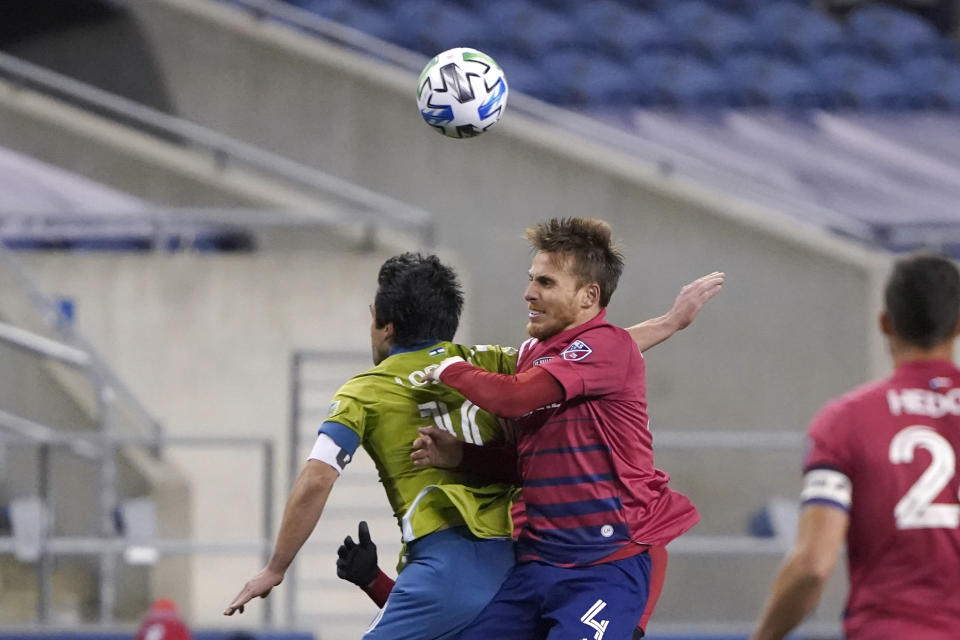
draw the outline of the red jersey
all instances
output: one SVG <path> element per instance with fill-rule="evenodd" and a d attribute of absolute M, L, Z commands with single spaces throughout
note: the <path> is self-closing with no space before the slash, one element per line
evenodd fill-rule
<path fill-rule="evenodd" d="M 560 566 L 579 566 L 625 557 L 645 550 L 640 544 L 663 545 L 690 529 L 699 519 L 695 508 L 686 497 L 667 488 L 668 475 L 655 468 L 648 422 L 643 358 L 628 332 L 606 322 L 604 311 L 593 320 L 542 341 L 527 340 L 521 348 L 516 369 L 518 374 L 538 365 L 550 373 L 564 387 L 564 402 L 536 410 L 516 420 L 517 448 L 527 520 L 518 537 L 518 560 L 540 560 Z"/>
<path fill-rule="evenodd" d="M 803 501 L 833 504 L 849 511 L 850 523 L 847 539 L 850 581 L 845 631 L 849 640 L 898 637 L 914 640 L 944 640 L 960 638 L 960 484 L 955 461 L 960 450 L 960 370 L 948 361 L 917 361 L 901 365 L 889 379 L 857 388 L 827 405 L 812 422 L 804 468 L 806 475 Z"/>
<path fill-rule="evenodd" d="M 173 602 L 165 598 L 155 601 L 145 616 L 134 640 L 191 640 L 191 635 L 189 629 L 180 617 Z"/>

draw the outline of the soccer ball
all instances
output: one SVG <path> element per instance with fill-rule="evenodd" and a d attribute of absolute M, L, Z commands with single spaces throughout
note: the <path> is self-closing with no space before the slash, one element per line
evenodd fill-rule
<path fill-rule="evenodd" d="M 491 127 L 499 121 L 505 108 L 508 94 L 508 87 L 503 71 L 491 57 L 479 51 L 469 48 L 455 48 L 440 53 L 428 62 L 421 73 L 418 82 L 418 103 L 421 115 L 427 124 L 449 137 L 458 138 L 476 137 Z"/>

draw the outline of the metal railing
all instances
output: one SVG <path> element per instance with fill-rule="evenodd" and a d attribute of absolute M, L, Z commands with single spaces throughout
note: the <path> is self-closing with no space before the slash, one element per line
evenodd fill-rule
<path fill-rule="evenodd" d="M 41 625 L 50 622 L 51 590 L 55 558 L 67 556 L 85 556 L 99 558 L 99 623 L 106 625 L 114 623 L 114 609 L 117 598 L 117 571 L 120 558 L 139 553 L 153 558 L 195 554 L 214 555 L 219 554 L 258 553 L 265 565 L 271 553 L 274 526 L 273 515 L 275 454 L 273 441 L 267 438 L 237 437 L 192 437 L 177 436 L 163 438 L 163 446 L 216 447 L 253 447 L 262 452 L 262 503 L 263 517 L 260 540 L 247 542 L 199 541 L 188 539 L 128 539 L 117 532 L 114 520 L 114 509 L 118 506 L 116 486 L 112 487 L 106 499 L 101 493 L 101 508 L 108 506 L 109 526 L 101 529 L 99 536 L 42 536 L 39 542 L 39 557 L 36 563 L 37 582 L 36 622 Z M 52 449 L 60 449 L 98 463 L 114 465 L 118 454 L 123 447 L 152 445 L 154 440 L 140 436 L 116 436 L 105 438 L 95 434 L 64 433 L 41 425 L 10 421 L 8 413 L 0 416 L 0 443 L 31 446 L 37 448 L 38 464 L 37 496 L 45 506 L 51 504 L 50 479 L 50 454 Z M 16 554 L 16 545 L 13 537 L 0 537 L 0 554 Z M 263 625 L 273 625 L 273 603 L 267 598 L 261 610 Z M 5 428 L 14 433 L 2 433 Z"/>
<path fill-rule="evenodd" d="M 194 123 L 162 112 L 0 52 L 0 78 L 5 78 L 16 86 L 33 89 L 139 127 L 147 133 L 162 134 L 167 141 L 180 141 L 192 148 L 207 151 L 220 166 L 236 163 L 286 182 L 335 204 L 330 216 L 338 223 L 380 226 L 417 235 L 428 249 L 436 243 L 432 215 L 423 210 L 276 154 Z"/>

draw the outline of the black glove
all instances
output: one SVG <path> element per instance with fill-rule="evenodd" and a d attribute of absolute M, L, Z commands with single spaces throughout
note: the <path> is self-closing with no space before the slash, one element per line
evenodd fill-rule
<path fill-rule="evenodd" d="M 355 543 L 350 536 L 346 537 L 343 544 L 338 548 L 337 576 L 362 588 L 366 588 L 376 579 L 380 572 L 377 562 L 377 555 L 376 546 L 371 539 L 366 521 L 360 521 L 358 531 L 359 543 Z"/>

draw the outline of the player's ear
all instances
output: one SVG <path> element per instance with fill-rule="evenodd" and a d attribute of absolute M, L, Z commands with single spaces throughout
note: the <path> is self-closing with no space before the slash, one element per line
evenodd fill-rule
<path fill-rule="evenodd" d="M 879 316 L 878 323 L 881 330 L 884 335 L 889 336 L 893 336 L 893 328 L 892 321 L 889 315 L 886 311 L 882 311 Z"/>
<path fill-rule="evenodd" d="M 583 308 L 590 308 L 599 302 L 600 298 L 600 288 L 598 283 L 594 282 L 584 288 L 584 293 L 581 302 Z"/>
<path fill-rule="evenodd" d="M 384 337 L 388 339 L 392 342 L 394 338 L 395 334 L 395 330 L 394 326 L 392 322 L 387 322 L 382 328 L 383 333 Z"/>

